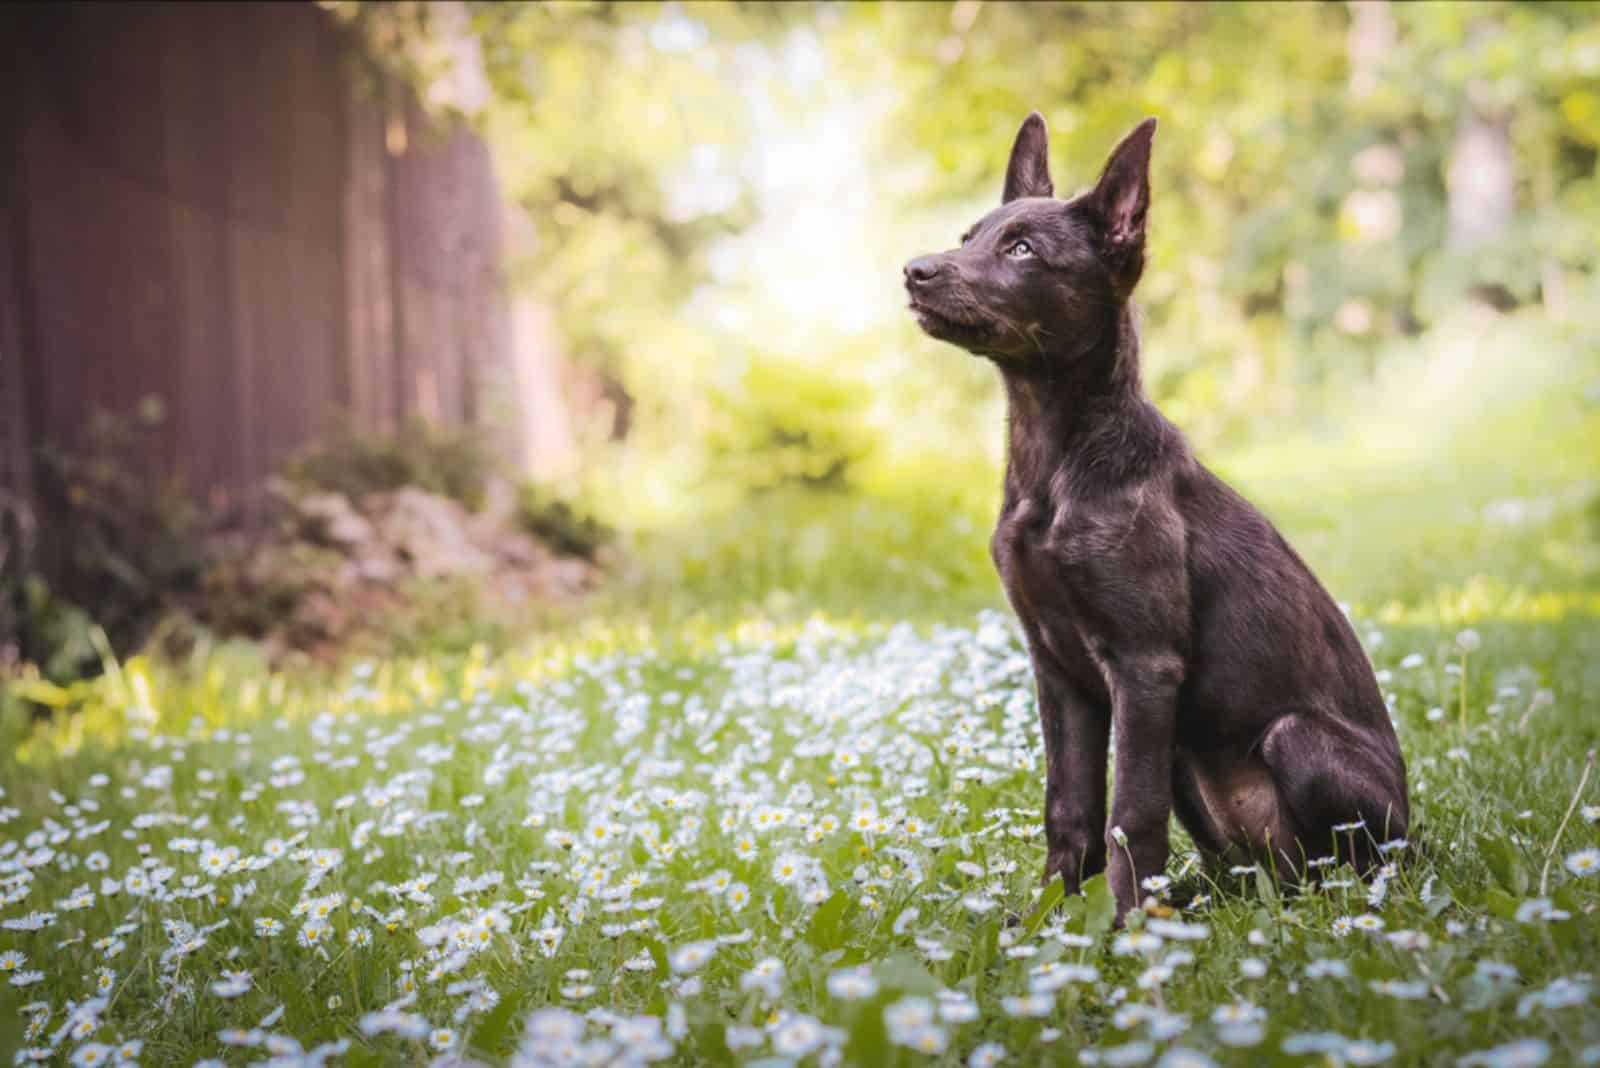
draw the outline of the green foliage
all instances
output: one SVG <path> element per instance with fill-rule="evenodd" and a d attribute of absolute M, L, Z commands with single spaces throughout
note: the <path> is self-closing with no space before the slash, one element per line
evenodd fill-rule
<path fill-rule="evenodd" d="M 1584 4 L 958 4 L 768 5 L 471 4 L 468 30 L 493 97 L 473 111 L 530 226 L 515 275 L 554 309 L 566 351 L 622 380 L 636 413 L 623 461 L 637 483 L 612 497 L 630 509 L 640 482 L 708 496 L 822 479 L 857 485 L 873 473 L 992 433 L 999 413 L 993 373 L 919 336 L 900 311 L 895 267 L 913 253 L 946 244 L 996 199 L 1010 138 L 1021 116 L 1036 107 L 1048 117 L 1058 194 L 1086 187 L 1117 138 L 1147 113 L 1159 117 L 1149 266 L 1140 289 L 1148 388 L 1204 449 L 1244 448 L 1322 420 L 1472 299 L 1531 311 L 1551 323 L 1575 322 L 1600 293 L 1600 93 L 1595 89 L 1600 26 Z M 1510 215 L 1475 245 L 1453 231 L 1450 168 L 1477 123 L 1502 134 L 1512 182 Z M 379 56 L 447 55 L 426 5 L 334 5 L 364 27 Z M 780 226 L 787 215 L 835 192 L 812 228 L 829 239 L 810 270 L 831 276 L 834 296 L 870 292 L 883 313 L 862 327 L 838 314 L 829 295 L 795 287 L 797 234 Z M 1574 381 L 1593 339 L 1562 345 Z M 430 89 L 442 75 L 412 61 L 411 72 Z M 617 450 L 593 450 L 590 473 L 617 458 Z"/>
<path fill-rule="evenodd" d="M 9 588 L 0 588 L 7 620 L 5 631 L 17 645 L 12 653 L 18 661 L 31 663 L 46 681 L 65 682 L 89 673 L 97 663 L 99 655 L 93 640 L 94 622 L 85 610 L 54 594 L 49 584 L 38 574 L 27 574 Z"/>
<path fill-rule="evenodd" d="M 854 467 L 871 453 L 878 442 L 868 419 L 869 400 L 865 383 L 826 366 L 805 366 L 798 361 L 764 358 L 750 360 L 730 383 L 713 385 L 710 398 L 711 416 L 705 443 L 710 467 L 716 476 L 746 489 L 768 490 L 789 484 L 815 488 L 843 488 L 850 482 Z"/>
<path fill-rule="evenodd" d="M 310 636 L 294 632 L 293 624 L 296 610 L 309 595 L 325 590 L 328 577 L 344 563 L 344 556 L 336 550 L 295 538 L 283 541 L 260 543 L 243 542 L 216 554 L 212 565 L 208 568 L 192 605 L 207 626 L 219 633 L 260 639 L 286 624 L 291 628 L 286 636 L 292 646 L 299 647 Z"/>
<path fill-rule="evenodd" d="M 166 417 L 161 404 L 151 397 L 129 413 L 94 412 L 78 448 L 49 443 L 38 449 L 39 524 L 50 536 L 41 538 L 33 571 L 51 578 L 48 594 L 36 591 L 25 598 L 36 610 L 34 622 L 59 634 L 71 647 L 76 645 L 73 605 L 91 610 L 116 650 L 136 648 L 162 614 L 197 587 L 207 562 L 205 540 L 206 516 L 174 479 L 157 474 L 155 431 Z M 37 658 L 46 662 L 75 655 L 57 646 Z"/>
<path fill-rule="evenodd" d="M 615 532 L 573 500 L 557 495 L 555 491 L 528 480 L 517 488 L 515 519 L 522 529 L 561 555 L 574 556 L 593 561 L 604 547 L 612 543 Z"/>
<path fill-rule="evenodd" d="M 1259 4 L 882 5 L 858 9 L 833 42 L 852 71 L 876 42 L 914 42 L 895 53 L 906 91 L 890 122 L 886 158 L 916 151 L 934 167 L 915 209 L 926 212 L 953 195 L 994 202 L 1010 134 L 1023 114 L 1037 107 L 1050 121 L 1058 195 L 1090 184 L 1110 145 L 1142 115 L 1158 115 L 1150 262 L 1140 294 L 1148 331 L 1148 378 L 1156 395 L 1206 444 L 1248 440 L 1279 414 L 1303 418 L 1374 372 L 1389 342 L 1447 317 L 1459 301 L 1476 293 L 1561 314 L 1577 308 L 1600 270 L 1595 76 L 1600 27 L 1583 4 L 1373 5 L 1373 17 L 1393 23 L 1369 48 L 1352 31 L 1357 5 Z M 1477 246 L 1458 245 L 1450 231 L 1448 170 L 1471 115 L 1507 126 L 1516 205 L 1504 228 Z"/>
<path fill-rule="evenodd" d="M 1600 588 L 1600 537 L 1585 513 L 1600 486 L 1600 403 L 1570 383 L 1600 376 L 1600 350 L 1584 327 L 1561 328 L 1528 309 L 1509 316 L 1472 316 L 1431 332 L 1404 349 L 1387 353 L 1379 380 L 1329 407 L 1324 423 L 1301 426 L 1249 448 L 1216 451 L 1208 457 L 1219 471 L 1262 507 L 1337 594 L 1369 612 L 1446 611 L 1451 619 L 1470 601 L 1476 614 L 1554 612 L 1557 599 L 1572 609 Z"/>
<path fill-rule="evenodd" d="M 364 434 L 348 432 L 330 442 L 314 446 L 285 466 L 285 477 L 303 488 L 341 493 L 355 501 L 372 493 L 391 492 L 407 485 L 449 497 L 476 511 L 483 504 L 486 488 L 497 461 L 481 430 L 475 428 L 441 425 L 417 418 L 396 434 Z"/>

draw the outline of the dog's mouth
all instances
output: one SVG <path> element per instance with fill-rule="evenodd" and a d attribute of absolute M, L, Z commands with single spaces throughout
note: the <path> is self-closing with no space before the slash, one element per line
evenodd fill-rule
<path fill-rule="evenodd" d="M 959 315 L 943 309 L 935 308 L 913 296 L 907 304 L 923 330 L 934 337 L 945 339 L 982 337 L 992 332 L 990 325 L 978 319 Z"/>

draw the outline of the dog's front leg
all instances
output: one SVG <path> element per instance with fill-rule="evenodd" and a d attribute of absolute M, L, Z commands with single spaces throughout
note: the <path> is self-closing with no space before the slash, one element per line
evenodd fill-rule
<path fill-rule="evenodd" d="M 1106 816 L 1106 777 L 1110 722 L 1108 713 L 1085 699 L 1052 661 L 1036 652 L 1033 658 L 1046 762 L 1045 806 L 1044 819 L 1048 852 L 1042 881 L 1046 884 L 1059 874 L 1068 894 L 1076 893 L 1083 879 L 1105 870 L 1106 856 L 1103 834 Z"/>
<path fill-rule="evenodd" d="M 1172 805 L 1172 771 L 1177 693 L 1183 677 L 1183 659 L 1175 652 L 1150 651 L 1120 658 L 1110 673 L 1116 746 L 1110 825 L 1107 829 L 1108 869 L 1119 920 L 1140 902 L 1140 881 L 1164 872 L 1168 855 L 1168 826 Z"/>

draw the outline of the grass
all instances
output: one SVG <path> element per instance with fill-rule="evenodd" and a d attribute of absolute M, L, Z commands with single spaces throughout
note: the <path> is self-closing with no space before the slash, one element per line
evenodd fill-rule
<path fill-rule="evenodd" d="M 1068 902 L 1039 894 L 1041 758 L 1028 665 L 986 562 L 988 491 L 783 495 L 633 544 L 643 563 L 592 615 L 518 641 L 356 663 L 336 677 L 269 675 L 247 647 L 207 647 L 180 666 L 134 659 L 113 669 L 80 710 L 44 723 L 5 705 L 0 883 L 0 998 L 0 1041 L 85 1064 L 118 1058 L 161 1064 L 310 1057 L 356 1064 L 425 1063 L 441 1055 L 558 1063 L 580 1048 L 591 1063 L 905 1063 L 1424 1064 L 1600 1064 L 1592 969 L 1600 954 L 1600 772 L 1600 617 L 1594 556 L 1594 412 L 1582 411 L 1517 451 L 1461 442 L 1450 462 L 1377 463 L 1347 443 L 1302 441 L 1225 457 L 1218 466 L 1265 506 L 1355 615 L 1392 706 L 1411 771 L 1419 857 L 1389 876 L 1288 896 L 1255 871 L 1207 881 L 1178 832 L 1162 910 L 1113 933 L 1103 880 Z"/>
<path fill-rule="evenodd" d="M 1037 907 L 1039 754 L 1026 662 L 1007 618 L 989 613 L 958 627 L 745 627 L 632 650 L 588 643 L 438 666 L 390 663 L 359 668 L 338 691 L 314 695 L 244 677 L 178 682 L 137 663 L 121 676 L 119 700 L 20 744 L 6 775 L 14 829 L 3 940 L 42 975 L 13 999 L 50 1006 L 24 1037 L 46 1046 L 78 1013 L 89 1033 L 61 1049 L 140 1038 L 147 1063 L 183 1063 L 228 1052 L 227 1042 L 348 1043 L 351 1063 L 426 1061 L 433 1045 L 506 1055 L 535 1008 L 618 1013 L 534 1020 L 697 1062 L 794 1052 L 816 1043 L 866 1065 L 913 1058 L 897 1041 L 943 1049 L 950 1061 L 994 1041 L 1021 1059 L 1088 1048 L 1127 1064 L 1149 1043 L 1205 1051 L 1222 1063 L 1308 1062 L 1280 1051 L 1305 1033 L 1332 1030 L 1406 1063 L 1451 1063 L 1462 1053 L 1533 1039 L 1571 1063 L 1600 1040 L 1585 973 L 1600 946 L 1593 918 L 1600 880 L 1574 873 L 1600 842 L 1593 811 L 1569 818 L 1596 724 L 1566 702 L 1568 682 L 1506 661 L 1491 642 L 1470 653 L 1408 633 L 1368 630 L 1409 753 L 1424 859 L 1385 881 L 1286 898 L 1253 874 L 1222 887 L 1205 884 L 1178 843 L 1173 901 L 1206 895 L 1181 911 L 1203 940 L 1146 939 L 1131 952 L 1111 933 L 1104 885 L 1033 926 L 1007 930 L 1002 917 Z M 636 1015 L 681 1021 L 683 1035 L 652 1032 Z M 1341 932 L 1342 917 L 1381 919 L 1382 930 Z M 54 919 L 35 931 L 14 928 L 42 911 Z M 1080 976 L 1044 997 L 1057 976 Z"/>

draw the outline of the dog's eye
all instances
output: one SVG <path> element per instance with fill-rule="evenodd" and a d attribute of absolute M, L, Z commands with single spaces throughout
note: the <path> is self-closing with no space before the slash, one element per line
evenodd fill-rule
<path fill-rule="evenodd" d="M 1026 258 L 1033 256 L 1033 251 L 1030 245 L 1026 240 L 1014 242 L 1006 251 L 1006 255 L 1013 258 Z"/>

